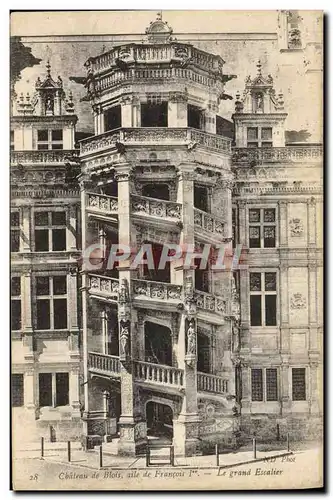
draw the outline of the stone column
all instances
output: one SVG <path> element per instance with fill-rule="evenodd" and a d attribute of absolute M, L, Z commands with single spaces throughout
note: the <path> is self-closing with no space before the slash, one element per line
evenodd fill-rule
<path fill-rule="evenodd" d="M 121 127 L 132 127 L 132 97 L 130 96 L 124 96 L 121 100 Z"/>
<path fill-rule="evenodd" d="M 70 205 L 69 210 L 69 224 L 67 228 L 67 249 L 70 251 L 76 251 L 77 249 L 77 239 L 76 241 L 77 235 L 77 206 L 75 205 Z"/>
<path fill-rule="evenodd" d="M 170 94 L 168 102 L 168 127 L 188 127 L 187 112 L 187 96 L 179 92 L 175 92 Z"/>
<path fill-rule="evenodd" d="M 135 96 L 133 96 L 132 103 L 132 126 L 135 127 L 141 127 L 141 107 L 139 98 Z"/>
<path fill-rule="evenodd" d="M 132 313 L 130 299 L 131 281 L 130 258 L 129 260 L 120 262 L 118 267 L 120 288 L 119 286 L 118 310 L 119 332 L 119 356 L 121 363 L 121 416 L 119 420 L 120 436 L 118 451 L 119 455 L 126 455 L 135 456 L 138 452 L 144 448 L 146 441 L 146 429 L 142 410 L 139 406 L 138 397 L 137 393 L 138 389 L 135 385 L 133 369 L 133 353 L 134 339 L 136 334 L 134 318 Z M 131 249 L 133 236 L 131 220 L 130 193 L 131 195 L 130 172 L 131 168 L 129 164 L 123 163 L 115 166 L 116 170 L 116 178 L 118 182 L 118 200 L 120 201 L 118 211 L 118 224 L 119 244 L 124 245 Z"/>
<path fill-rule="evenodd" d="M 246 356 L 249 352 L 251 343 L 249 327 L 250 327 L 249 295 L 249 273 L 248 269 L 240 269 L 239 275 L 240 281 L 240 302 L 241 306 L 240 339 L 240 353 Z M 241 200 L 238 202 L 239 210 L 239 241 L 243 252 L 245 255 L 248 247 L 248 221 L 246 201 Z"/>
<path fill-rule="evenodd" d="M 69 402 L 72 408 L 72 417 L 80 418 L 81 414 L 80 409 L 79 384 L 79 366 L 73 366 L 70 371 L 69 376 Z"/>
<path fill-rule="evenodd" d="M 30 270 L 22 274 L 21 281 L 21 295 L 22 299 L 21 302 L 22 314 L 21 312 L 22 320 L 22 330 L 24 333 L 23 341 L 24 351 L 24 358 L 26 362 L 34 362 L 33 332 L 32 316 L 31 283 L 31 272 Z"/>
<path fill-rule="evenodd" d="M 282 362 L 280 370 L 280 375 L 281 385 L 280 383 L 281 391 L 281 410 L 282 416 L 288 415 L 291 411 L 291 402 L 290 385 L 289 377 L 290 375 L 289 356 L 282 356 Z"/>
<path fill-rule="evenodd" d="M 20 246 L 20 250 L 24 252 L 30 252 L 31 250 L 31 208 L 27 206 L 23 206 L 25 207 L 22 207 L 21 216 L 21 225 Z"/>
<path fill-rule="evenodd" d="M 209 133 L 216 134 L 216 113 L 215 108 L 210 105 L 209 104 L 209 108 L 204 111 L 204 130 Z"/>
<path fill-rule="evenodd" d="M 100 314 L 101 318 L 101 324 L 102 322 L 101 328 L 102 332 L 103 344 L 103 353 L 105 354 L 109 354 L 108 349 L 108 315 L 105 309 L 103 310 L 102 310 Z"/>
<path fill-rule="evenodd" d="M 319 414 L 321 410 L 319 400 L 319 394 L 323 394 L 323 387 L 321 383 L 319 388 L 318 385 L 318 361 L 310 361 L 310 385 L 309 390 L 310 410 L 311 414 Z"/>
<path fill-rule="evenodd" d="M 35 374 L 33 366 L 29 367 L 28 365 L 24 374 L 24 405 L 26 409 L 31 410 L 35 410 L 35 403 L 36 399 L 35 394 Z"/>
<path fill-rule="evenodd" d="M 308 272 L 309 294 L 309 325 L 310 343 L 310 347 L 309 349 L 311 353 L 319 354 L 318 349 L 318 333 L 317 310 L 317 271 L 316 262 L 308 262 Z"/>
<path fill-rule="evenodd" d="M 251 369 L 248 360 L 242 362 L 241 367 L 241 376 L 242 380 L 241 384 L 242 390 L 242 398 L 241 402 L 242 414 L 249 413 L 251 412 Z"/>

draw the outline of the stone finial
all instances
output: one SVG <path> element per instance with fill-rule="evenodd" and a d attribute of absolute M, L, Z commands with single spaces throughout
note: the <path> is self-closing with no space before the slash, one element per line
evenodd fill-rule
<path fill-rule="evenodd" d="M 46 65 L 47 72 L 47 76 L 50 77 L 51 73 L 51 67 L 49 59 L 48 58 Z"/>
<path fill-rule="evenodd" d="M 260 60 L 259 58 L 257 65 L 257 75 L 260 76 L 262 75 L 262 65 Z"/>

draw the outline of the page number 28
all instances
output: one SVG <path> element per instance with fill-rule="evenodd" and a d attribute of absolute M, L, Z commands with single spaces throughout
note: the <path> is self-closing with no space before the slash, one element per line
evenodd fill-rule
<path fill-rule="evenodd" d="M 33 481 L 38 481 L 38 474 L 32 474 L 34 475 L 30 475 L 30 480 Z"/>

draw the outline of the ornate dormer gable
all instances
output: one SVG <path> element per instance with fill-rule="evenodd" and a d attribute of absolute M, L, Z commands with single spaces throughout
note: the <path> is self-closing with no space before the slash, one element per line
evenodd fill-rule
<path fill-rule="evenodd" d="M 168 23 L 162 20 L 162 14 L 160 11 L 157 15 L 156 20 L 151 22 L 148 28 L 146 28 L 145 33 L 146 33 L 148 42 L 156 44 L 157 43 L 167 43 L 172 41 L 172 36 L 173 30 L 168 24 Z"/>
<path fill-rule="evenodd" d="M 46 66 L 47 73 L 46 76 L 43 80 L 38 76 L 35 86 L 36 91 L 33 97 L 31 99 L 29 93 L 25 98 L 22 93 L 16 104 L 16 111 L 18 115 L 53 116 L 60 116 L 74 113 L 73 95 L 70 91 L 68 95 L 68 99 L 66 99 L 66 95 L 63 89 L 63 81 L 59 75 L 55 81 L 51 75 L 51 66 L 48 60 Z"/>
<path fill-rule="evenodd" d="M 239 93 L 236 94 L 235 109 L 235 113 L 256 113 L 254 114 L 281 113 L 284 109 L 284 101 L 282 91 L 277 96 L 275 90 L 273 87 L 273 79 L 271 75 L 263 76 L 262 71 L 262 67 L 260 59 L 257 64 L 257 75 L 252 79 L 249 75 L 245 81 L 245 89 L 242 98 Z"/>
<path fill-rule="evenodd" d="M 267 76 L 262 73 L 262 66 L 260 61 L 257 62 L 257 75 L 252 79 L 249 75 L 245 81 L 245 87 L 242 97 L 238 91 L 235 101 L 235 111 L 233 118 L 235 125 L 235 135 L 236 147 L 281 147 L 285 145 L 284 132 L 284 123 L 287 115 L 284 111 L 284 100 L 282 92 L 276 93 L 272 76 L 269 73 Z"/>

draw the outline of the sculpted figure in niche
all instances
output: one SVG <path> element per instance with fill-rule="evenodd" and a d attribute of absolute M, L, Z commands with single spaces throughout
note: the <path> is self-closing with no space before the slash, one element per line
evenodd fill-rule
<path fill-rule="evenodd" d="M 53 113 L 53 101 L 52 97 L 48 96 L 46 100 L 46 112 L 51 113 Z"/>
<path fill-rule="evenodd" d="M 190 321 L 187 331 L 187 354 L 194 355 L 196 354 L 196 335 L 194 321 Z"/>
<path fill-rule="evenodd" d="M 262 94 L 258 93 L 260 94 L 257 94 L 256 99 L 256 110 L 262 112 L 263 112 L 263 98 Z"/>
<path fill-rule="evenodd" d="M 120 339 L 121 355 L 125 357 L 129 356 L 129 326 L 127 322 L 125 323 L 121 323 L 120 335 Z"/>

